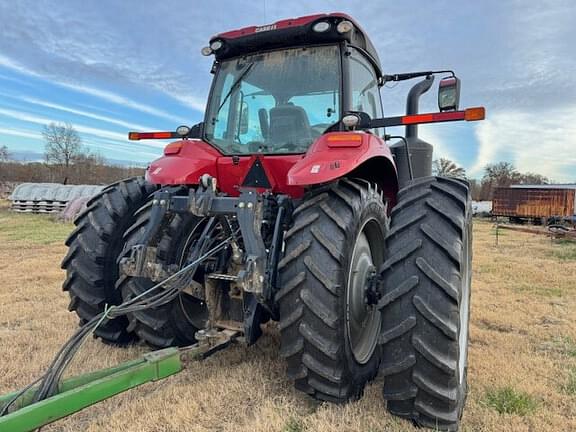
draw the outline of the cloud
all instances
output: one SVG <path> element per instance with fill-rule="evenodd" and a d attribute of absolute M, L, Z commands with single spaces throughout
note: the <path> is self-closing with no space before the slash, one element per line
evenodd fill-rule
<path fill-rule="evenodd" d="M 43 126 L 55 121 L 55 119 L 41 116 L 23 111 L 12 110 L 4 108 L 0 108 L 0 115 L 1 115 L 21 121 L 37 124 Z M 82 125 L 74 124 L 74 128 L 80 133 L 89 134 L 98 137 L 121 142 L 125 142 L 127 139 L 127 134 L 123 133 L 114 132 L 104 129 L 96 128 Z"/>
<path fill-rule="evenodd" d="M 8 135 L 21 137 L 28 138 L 38 139 L 42 137 L 40 133 L 22 129 L 9 128 L 2 126 L 0 126 L 0 135 Z"/>
<path fill-rule="evenodd" d="M 129 122 L 90 112 L 73 108 L 31 97 L 23 97 L 18 98 L 23 101 L 35 105 L 67 112 L 89 118 L 124 127 L 125 128 L 133 130 L 152 130 L 152 127 Z"/>
<path fill-rule="evenodd" d="M 576 180 L 576 121 L 576 104 L 565 108 L 550 109 L 544 116 L 539 112 L 528 113 L 521 111 L 499 111 L 491 113 L 488 119 L 481 123 L 476 130 L 477 138 L 480 144 L 477 158 L 474 165 L 469 173 L 479 175 L 487 164 L 502 160 L 509 160 L 522 172 L 535 172 L 546 176 L 556 181 L 562 181 L 571 182 Z"/>
<path fill-rule="evenodd" d="M 110 102 L 158 117 L 164 118 L 178 124 L 187 122 L 182 117 L 178 117 L 163 110 L 140 103 L 136 102 L 133 100 L 109 91 L 95 88 L 89 86 L 64 82 L 59 82 L 58 84 L 78 92 L 93 96 Z"/>
<path fill-rule="evenodd" d="M 24 66 L 20 63 L 4 56 L 0 55 L 0 65 L 26 75 L 44 79 L 60 79 L 54 83 L 77 92 L 92 96 L 114 104 L 133 109 L 140 112 L 167 119 L 178 124 L 187 123 L 187 121 L 181 117 L 172 114 L 165 111 L 145 104 L 139 103 L 131 99 L 107 90 L 100 89 L 90 86 L 67 81 L 65 75 L 55 76 L 50 74 L 44 75 Z"/>

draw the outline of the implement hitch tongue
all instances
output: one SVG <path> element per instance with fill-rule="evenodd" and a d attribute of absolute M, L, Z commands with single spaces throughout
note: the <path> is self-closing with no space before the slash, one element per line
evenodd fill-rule
<path fill-rule="evenodd" d="M 31 431 L 65 417 L 106 399 L 146 383 L 160 380 L 181 372 L 191 361 L 199 361 L 229 346 L 237 339 L 240 332 L 226 329 L 221 331 L 214 331 L 209 334 L 198 334 L 198 343 L 187 347 L 179 348 L 172 347 L 144 354 L 141 358 L 123 363 L 114 367 L 85 374 L 63 380 L 58 384 L 56 393 L 46 399 L 37 402 L 33 401 L 40 385 L 37 385 L 0 396 L 0 413 L 5 412 L 0 418 L 0 431 L 21 432 Z"/>

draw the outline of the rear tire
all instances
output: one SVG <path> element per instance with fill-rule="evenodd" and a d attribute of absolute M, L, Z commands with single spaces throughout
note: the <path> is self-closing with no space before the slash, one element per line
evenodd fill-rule
<path fill-rule="evenodd" d="M 382 313 L 382 330 L 380 339 L 384 356 L 381 369 L 385 377 L 383 396 L 391 413 L 412 420 L 417 424 L 441 430 L 457 431 L 467 394 L 467 358 L 472 246 L 471 200 L 468 185 L 463 181 L 440 177 L 416 179 L 398 193 L 398 203 L 392 211 L 391 226 L 387 239 L 387 259 L 382 269 L 381 299 L 379 303 Z"/>
<path fill-rule="evenodd" d="M 171 346 L 186 346 L 196 342 L 195 333 L 204 326 L 207 316 L 207 310 L 204 302 L 185 293 L 181 293 L 178 297 L 163 305 L 128 314 L 129 326 L 130 331 L 134 331 L 139 337 L 154 348 L 165 348 Z M 182 266 L 184 257 L 187 251 L 189 237 L 204 219 L 188 214 L 174 214 L 168 224 L 167 228 L 162 230 L 162 235 L 157 248 L 157 261 L 165 265 L 176 264 Z M 156 283 L 148 279 L 132 277 L 121 275 L 117 283 L 118 290 L 122 292 L 123 298 L 127 301 L 151 288 Z M 122 255 L 127 254 L 132 246 L 137 244 L 145 230 L 149 220 L 151 206 L 147 205 L 138 212 L 138 219 L 125 235 L 125 248 Z"/>
<path fill-rule="evenodd" d="M 134 222 L 134 214 L 156 188 L 140 177 L 120 181 L 108 186 L 87 202 L 87 207 L 74 221 L 76 227 L 66 241 L 68 252 L 61 265 L 62 269 L 66 269 L 67 277 L 63 284 L 63 290 L 68 292 L 71 299 L 68 310 L 76 312 L 82 325 L 103 311 L 106 304 L 116 305 L 121 303 L 122 296 L 114 287 L 119 273 L 117 259 L 124 245 L 123 238 L 124 233 Z M 101 337 L 104 342 L 121 345 L 131 342 L 136 336 L 127 331 L 128 321 L 124 316 L 103 322 L 95 331 L 95 335 Z"/>
<path fill-rule="evenodd" d="M 386 207 L 381 196 L 372 184 L 343 180 L 304 198 L 293 214 L 294 223 L 285 236 L 285 254 L 279 264 L 280 290 L 276 296 L 280 312 L 281 354 L 287 361 L 287 376 L 293 380 L 296 388 L 318 399 L 339 403 L 360 397 L 367 382 L 376 376 L 380 359 L 380 350 L 377 343 L 380 326 L 380 315 L 375 304 L 367 306 L 364 301 L 366 283 L 372 271 L 383 262 L 383 247 L 387 224 Z"/>

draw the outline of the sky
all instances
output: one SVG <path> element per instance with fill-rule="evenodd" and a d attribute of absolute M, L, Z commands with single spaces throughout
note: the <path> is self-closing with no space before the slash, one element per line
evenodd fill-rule
<path fill-rule="evenodd" d="M 200 50 L 214 34 L 251 25 L 263 25 L 282 19 L 324 12 L 346 12 L 361 24 L 378 50 L 384 71 L 389 74 L 419 70 L 454 69 L 462 82 L 461 107 L 486 106 L 487 118 L 484 122 L 420 126 L 421 137 L 435 145 L 434 158 L 447 157 L 465 168 L 471 177 L 481 177 L 487 163 L 510 161 L 522 172 L 537 172 L 559 182 L 576 182 L 576 24 L 576 4 L 573 0 L 395 1 L 368 0 L 340 2 L 334 1 L 272 0 L 207 2 L 184 0 L 86 0 L 0 0 L 0 145 L 6 145 L 13 154 L 33 159 L 43 152 L 42 127 L 51 122 L 72 122 L 88 149 L 118 163 L 143 165 L 161 155 L 165 141 L 128 142 L 128 130 L 173 130 L 180 124 L 191 125 L 201 121 L 212 76 L 209 72 L 213 58 L 201 56 Z M 390 116 L 403 114 L 409 83 L 381 89 L 385 114 Z M 421 99 L 421 112 L 437 111 L 435 87 Z"/>

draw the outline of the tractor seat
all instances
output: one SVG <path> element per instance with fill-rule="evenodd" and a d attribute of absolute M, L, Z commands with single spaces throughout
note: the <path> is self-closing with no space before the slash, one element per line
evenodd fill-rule
<path fill-rule="evenodd" d="M 268 136 L 268 140 L 279 145 L 290 144 L 294 145 L 303 144 L 308 144 L 312 139 L 312 132 L 306 112 L 302 107 L 288 104 L 275 107 L 270 110 L 270 122 Z"/>

